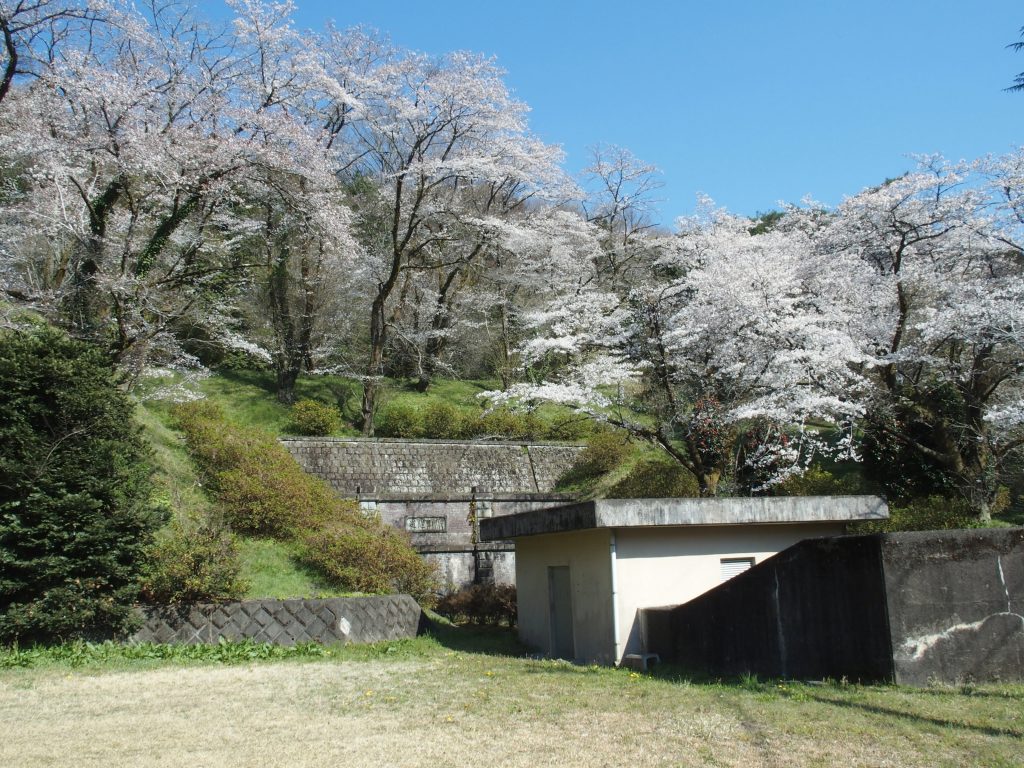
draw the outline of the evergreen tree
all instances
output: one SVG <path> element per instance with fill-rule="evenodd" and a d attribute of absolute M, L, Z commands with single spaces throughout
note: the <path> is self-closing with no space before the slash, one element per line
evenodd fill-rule
<path fill-rule="evenodd" d="M 148 506 L 150 483 L 147 449 L 133 420 L 132 407 L 126 396 L 116 388 L 111 362 L 101 350 L 50 329 L 0 332 L 0 642 L 41 642 L 78 637 L 94 637 L 120 632 L 130 627 L 142 552 L 157 522 Z"/>

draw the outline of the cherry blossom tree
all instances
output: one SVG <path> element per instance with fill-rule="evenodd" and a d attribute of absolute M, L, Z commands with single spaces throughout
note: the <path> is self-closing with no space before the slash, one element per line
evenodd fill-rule
<path fill-rule="evenodd" d="M 810 247 L 810 237 L 797 226 L 752 236 L 750 220 L 709 209 L 696 219 L 686 220 L 644 280 L 625 296 L 593 287 L 559 298 L 533 319 L 543 334 L 524 345 L 525 360 L 535 363 L 551 356 L 564 356 L 570 362 L 547 381 L 513 387 L 507 393 L 494 395 L 495 401 L 549 399 L 572 405 L 659 445 L 697 478 L 702 494 L 715 495 L 722 475 L 729 469 L 738 425 L 757 419 L 797 429 L 786 470 L 798 469 L 810 450 L 824 447 L 812 432 L 798 430 L 810 418 L 825 418 L 847 426 L 862 410 L 854 396 L 861 382 L 850 363 L 861 355 L 845 331 L 848 321 L 845 304 L 831 300 L 829 283 L 836 271 L 823 272 Z"/>
<path fill-rule="evenodd" d="M 583 170 L 582 175 L 586 198 L 583 203 L 583 209 L 588 220 L 598 226 L 604 234 L 603 243 L 604 253 L 597 266 L 602 279 L 610 285 L 629 285 L 631 276 L 631 270 L 644 267 L 639 263 L 649 256 L 650 235 L 656 231 L 654 207 L 656 203 L 655 194 L 663 185 L 657 167 L 642 162 L 626 148 L 599 144 L 591 149 L 591 164 Z"/>
<path fill-rule="evenodd" d="M 865 373 L 872 385 L 866 395 L 867 425 L 878 441 L 891 440 L 929 467 L 935 467 L 968 501 L 981 519 L 988 519 L 998 485 L 1001 464 L 1022 445 L 1024 364 L 1024 262 L 1021 251 L 1019 206 L 1021 154 L 974 164 L 949 165 L 939 158 L 925 158 L 917 171 L 847 199 L 816 237 L 817 247 L 829 258 L 842 259 L 852 257 L 872 270 L 852 293 L 863 301 L 854 329 L 862 354 L 875 362 Z"/>
<path fill-rule="evenodd" d="M 482 241 L 472 233 L 478 229 L 480 199 L 486 200 L 485 212 L 495 205 L 516 206 L 528 199 L 545 199 L 549 182 L 558 175 L 559 150 L 542 144 L 529 134 L 525 120 L 526 107 L 510 97 L 497 67 L 489 59 L 465 53 L 451 54 L 438 59 L 415 53 L 386 51 L 370 70 L 348 75 L 356 83 L 359 107 L 344 136 L 351 159 L 344 168 L 375 181 L 378 190 L 371 216 L 380 225 L 367 227 L 374 235 L 363 244 L 372 272 L 368 359 L 364 376 L 364 394 L 361 408 L 364 434 L 372 434 L 378 381 L 396 322 L 396 300 L 404 289 L 412 289 L 411 271 L 432 271 L 440 278 L 433 296 L 434 310 L 425 321 L 430 328 L 428 343 L 440 344 L 450 309 L 451 290 L 483 252 Z"/>
<path fill-rule="evenodd" d="M 60 49 L 75 42 L 77 38 L 88 38 L 93 27 L 116 20 L 119 14 L 113 3 L 98 0 L 80 2 L 60 0 L 3 0 L 0 4 L 0 33 L 3 39 L 3 46 L 0 50 L 0 104 L 4 101 L 16 77 L 36 74 L 59 55 Z"/>
<path fill-rule="evenodd" d="M 332 146 L 344 124 L 338 118 L 355 100 L 327 69 L 329 56 L 322 38 L 296 30 L 291 20 L 291 3 L 269 4 L 249 0 L 233 3 L 236 11 L 234 46 L 239 58 L 238 98 L 242 105 L 264 122 L 251 138 L 271 151 L 276 145 L 284 161 L 251 169 L 243 190 L 251 217 L 261 224 L 252 228 L 246 242 L 260 268 L 255 271 L 253 305 L 259 309 L 249 318 L 264 343 L 275 371 L 278 400 L 293 403 L 295 384 L 301 372 L 315 370 L 325 346 L 329 326 L 335 322 L 340 282 L 355 260 L 357 248 L 350 234 L 351 216 L 337 179 Z"/>
<path fill-rule="evenodd" d="M 288 60 L 254 74 L 253 59 L 270 51 L 271 41 L 287 39 L 288 24 L 275 17 L 282 9 L 243 2 L 234 33 L 209 28 L 175 5 L 151 6 L 92 37 L 88 47 L 67 50 L 24 89 L 10 92 L 13 102 L 1 117 L 30 130 L 31 142 L 3 131 L 2 150 L 9 163 L 20 169 L 22 182 L 7 208 L 8 252 L 4 258 L 7 294 L 40 309 L 80 334 L 106 343 L 124 368 L 139 371 L 155 350 L 175 352 L 176 331 L 191 324 L 229 325 L 233 293 L 262 266 L 271 272 L 281 253 L 271 246 L 253 250 L 254 237 L 315 254 L 336 247 L 348 223 L 319 126 L 314 130 L 297 110 L 298 102 L 329 87 L 326 78 L 317 79 L 306 59 Z"/>

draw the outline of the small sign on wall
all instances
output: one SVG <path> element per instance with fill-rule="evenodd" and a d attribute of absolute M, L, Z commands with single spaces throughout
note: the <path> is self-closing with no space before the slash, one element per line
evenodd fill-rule
<path fill-rule="evenodd" d="M 447 518 L 443 516 L 426 516 L 414 517 L 410 516 L 405 518 L 405 527 L 408 532 L 417 533 L 445 533 L 447 529 Z"/>

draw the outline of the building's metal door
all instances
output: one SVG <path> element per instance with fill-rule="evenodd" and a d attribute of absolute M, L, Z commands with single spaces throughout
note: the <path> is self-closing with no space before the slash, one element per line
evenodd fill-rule
<path fill-rule="evenodd" d="M 553 658 L 575 660 L 570 570 L 568 566 L 548 566 L 549 600 L 550 654 Z"/>

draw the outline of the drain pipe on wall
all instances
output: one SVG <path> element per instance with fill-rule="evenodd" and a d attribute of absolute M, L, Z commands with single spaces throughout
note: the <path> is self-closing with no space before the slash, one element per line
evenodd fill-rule
<path fill-rule="evenodd" d="M 620 662 L 620 652 L 621 642 L 618 618 L 617 570 L 617 553 L 616 536 L 613 528 L 610 532 L 610 565 L 611 587 L 611 604 L 613 633 L 614 653 L 613 664 L 617 666 Z"/>

